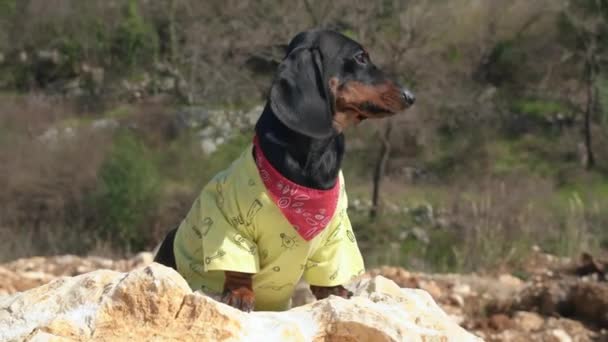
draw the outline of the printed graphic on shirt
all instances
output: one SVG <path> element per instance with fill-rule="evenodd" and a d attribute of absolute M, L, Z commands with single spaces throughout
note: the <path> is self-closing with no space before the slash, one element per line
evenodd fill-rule
<path fill-rule="evenodd" d="M 214 259 L 219 259 L 226 255 L 226 253 L 224 250 L 220 249 L 218 249 L 218 251 L 213 255 L 209 256 L 205 258 L 205 262 L 206 264 L 210 264 Z"/>
<path fill-rule="evenodd" d="M 257 246 L 246 239 L 239 233 L 236 233 L 234 237 L 235 241 L 240 244 L 243 248 L 247 250 L 250 254 L 255 255 L 257 247 Z"/>
<path fill-rule="evenodd" d="M 202 234 L 196 225 L 192 225 L 191 228 L 193 232 L 198 238 L 202 238 L 203 235 Z"/>
<path fill-rule="evenodd" d="M 238 228 L 238 226 L 243 225 L 244 225 L 245 222 L 241 215 L 239 213 L 239 215 L 231 217 L 229 220 L 230 223 L 233 227 Z"/>
<path fill-rule="evenodd" d="M 352 231 L 351 230 L 347 230 L 346 234 L 349 240 L 353 243 L 355 243 L 355 237 Z"/>
<path fill-rule="evenodd" d="M 362 275 L 363 273 L 364 275 L 365 270 L 363 269 L 359 269 L 356 273 L 351 276 L 351 281 L 356 279 Z"/>
<path fill-rule="evenodd" d="M 298 246 L 297 241 L 295 236 L 291 236 L 281 232 L 280 237 L 282 241 L 281 247 L 285 248 L 290 250 Z"/>
<path fill-rule="evenodd" d="M 246 225 L 249 226 L 251 225 L 253 220 L 258 212 L 262 209 L 263 206 L 260 200 L 256 199 L 255 199 L 252 204 L 251 204 L 247 213 Z"/>
<path fill-rule="evenodd" d="M 190 270 L 200 276 L 204 276 L 205 274 L 205 270 L 203 265 L 197 262 L 193 261 L 194 262 L 190 262 L 189 266 Z"/>
<path fill-rule="evenodd" d="M 219 208 L 223 208 L 224 203 L 224 199 L 222 185 L 220 182 L 217 182 L 216 185 L 216 190 L 217 194 L 216 199 L 216 203 Z"/>
<path fill-rule="evenodd" d="M 312 268 L 317 267 L 319 266 L 319 262 L 311 260 L 307 260 L 305 266 L 305 270 L 307 271 L 311 269 Z"/>
<path fill-rule="evenodd" d="M 339 235 L 339 233 L 342 229 L 342 223 L 341 223 L 337 225 L 337 226 L 328 236 L 326 241 L 325 242 L 324 246 L 330 246 L 335 244 L 341 241 L 342 239 Z"/>
<path fill-rule="evenodd" d="M 221 176 L 218 180 L 216 184 L 216 190 L 217 194 L 216 199 L 216 203 L 219 208 L 223 208 L 224 203 L 225 199 L 224 200 L 223 186 L 225 185 L 227 178 L 226 176 Z"/>
<path fill-rule="evenodd" d="M 329 279 L 333 281 L 334 280 L 336 279 L 339 273 L 339 268 L 337 268 L 329 277 Z"/>
<path fill-rule="evenodd" d="M 210 217 L 205 217 L 202 222 L 202 228 L 203 228 L 202 232 L 202 236 L 207 236 L 207 235 L 212 227 L 214 222 L 212 218 Z"/>

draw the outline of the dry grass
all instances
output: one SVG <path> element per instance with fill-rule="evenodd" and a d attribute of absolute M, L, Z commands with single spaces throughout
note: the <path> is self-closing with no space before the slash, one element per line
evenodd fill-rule
<path fill-rule="evenodd" d="M 491 271 L 503 268 L 518 268 L 536 245 L 554 254 L 574 257 L 583 252 L 595 253 L 606 247 L 608 236 L 604 228 L 608 221 L 608 202 L 605 198 L 605 192 L 588 193 L 589 185 L 582 186 L 582 192 L 574 189 L 566 191 L 556 188 L 550 180 L 528 174 L 521 174 L 517 176 L 483 177 L 439 185 L 406 183 L 393 177 L 384 183 L 384 215 L 372 223 L 367 217 L 367 212 L 350 212 L 367 261 L 371 265 L 396 264 L 411 268 L 432 271 Z M 355 186 L 351 186 L 349 191 L 351 198 L 368 199 L 370 190 Z M 400 208 L 411 208 L 407 213 L 393 213 L 389 207 L 396 205 Z M 417 231 L 428 237 L 428 241 L 411 233 Z M 420 214 L 420 209 L 430 210 L 430 214 Z M 357 184 L 351 179 L 349 184 Z"/>
<path fill-rule="evenodd" d="M 2 244 L 9 246 L 2 248 L 4 257 L 13 257 L 31 254 L 47 254 L 75 248 L 80 249 L 88 245 L 86 241 L 81 241 L 87 215 L 85 200 L 86 194 L 95 186 L 97 169 L 103 159 L 108 138 L 106 134 L 86 128 L 74 130 L 72 134 L 60 129 L 54 138 L 48 133 L 51 127 L 61 127 L 62 119 L 76 115 L 68 106 L 45 97 L 35 96 L 16 99 L 6 98 L 1 101 L 0 113 L 5 113 L 0 119 L 0 126 L 5 127 L 10 134 L 0 144 L 0 186 L 3 190 L 0 194 L 0 226 L 3 231 L 2 236 L 11 236 Z"/>

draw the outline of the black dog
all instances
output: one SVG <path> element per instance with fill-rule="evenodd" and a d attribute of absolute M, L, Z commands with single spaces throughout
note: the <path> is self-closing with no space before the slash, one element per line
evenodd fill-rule
<path fill-rule="evenodd" d="M 369 118 L 380 118 L 390 116 L 404 110 L 413 104 L 415 99 L 412 94 L 387 77 L 371 61 L 365 49 L 358 43 L 336 32 L 323 30 L 311 30 L 299 34 L 291 41 L 273 82 L 265 108 L 256 125 L 257 145 L 270 164 L 286 179 L 303 187 L 321 190 L 333 189 L 338 181 L 345 147 L 344 129 Z M 249 272 L 237 272 L 232 269 L 223 269 L 225 273 L 223 285 L 223 302 L 248 312 L 254 308 L 256 274 Z M 174 244 L 176 230 L 172 230 L 164 240 L 156 256 L 155 261 L 177 269 Z M 333 294 L 348 298 L 350 294 L 342 285 L 326 286 L 311 285 L 311 290 L 319 300 Z M 259 248 L 254 245 L 249 247 L 261 259 Z M 197 237 L 205 234 L 193 226 Z M 190 229 L 183 222 L 179 231 Z M 301 260 L 303 270 L 306 260 Z"/>

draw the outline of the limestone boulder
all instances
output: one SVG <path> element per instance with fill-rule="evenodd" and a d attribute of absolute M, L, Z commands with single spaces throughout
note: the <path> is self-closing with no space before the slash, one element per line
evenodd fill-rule
<path fill-rule="evenodd" d="M 191 291 L 184 279 L 172 269 L 155 263 L 126 273 L 107 270 L 99 270 L 73 277 L 63 277 L 36 288 L 0 298 L 0 341 L 66 341 L 113 340 L 246 341 L 478 341 L 479 339 L 452 322 L 425 291 L 414 289 L 401 289 L 393 282 L 380 276 L 362 279 L 350 285 L 357 295 L 348 301 L 334 296 L 284 312 L 264 312 L 244 313 L 222 304 L 203 294 Z"/>
<path fill-rule="evenodd" d="M 19 259 L 5 264 L 0 264 L 0 296 L 12 294 L 16 292 L 25 291 L 48 283 L 58 278 L 69 276 L 75 276 L 101 269 L 113 270 L 123 272 L 127 272 L 133 269 L 151 264 L 153 260 L 153 254 L 149 252 L 141 252 L 132 258 L 128 259 L 115 260 L 93 256 L 85 257 L 81 257 L 73 255 L 65 255 L 49 257 L 35 257 Z"/>

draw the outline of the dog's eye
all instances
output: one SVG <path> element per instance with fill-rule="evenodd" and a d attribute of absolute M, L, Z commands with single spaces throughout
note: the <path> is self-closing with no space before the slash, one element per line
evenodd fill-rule
<path fill-rule="evenodd" d="M 359 64 L 364 65 L 366 65 L 368 62 L 369 58 L 367 54 L 368 53 L 362 52 L 359 53 L 354 56 L 355 61 Z"/>

